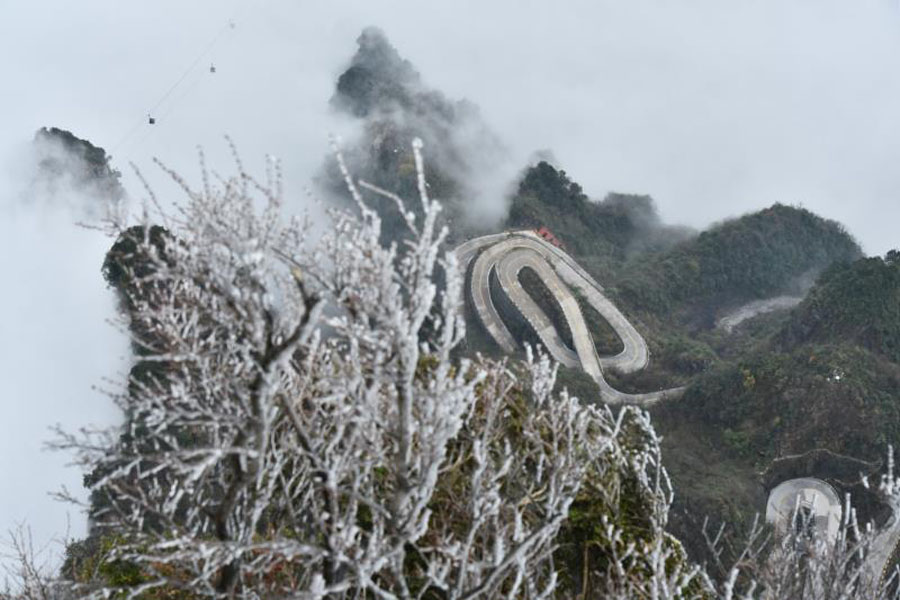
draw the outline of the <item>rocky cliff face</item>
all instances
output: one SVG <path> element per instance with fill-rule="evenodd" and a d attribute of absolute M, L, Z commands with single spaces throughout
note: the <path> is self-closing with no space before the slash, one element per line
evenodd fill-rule
<path fill-rule="evenodd" d="M 505 210 L 501 187 L 497 182 L 498 171 L 505 164 L 506 153 L 499 140 L 484 123 L 476 106 L 467 100 L 452 101 L 438 90 L 428 87 L 410 62 L 402 58 L 381 30 L 369 27 L 357 38 L 358 48 L 345 71 L 339 76 L 331 103 L 333 108 L 359 122 L 361 134 L 344 152 L 352 171 L 361 178 L 387 189 L 398 191 L 415 208 L 416 195 L 411 145 L 413 138 L 423 139 L 430 194 L 443 200 L 447 220 L 453 223 L 453 233 L 458 236 L 483 227 L 486 222 L 498 222 Z M 401 226 L 390 203 L 371 199 L 384 217 L 389 239 L 401 237 Z M 334 185 L 337 180 L 333 168 L 325 177 Z"/>
<path fill-rule="evenodd" d="M 31 187 L 27 193 L 32 198 L 40 198 L 52 203 L 73 203 L 73 197 L 77 198 L 78 208 L 90 217 L 101 217 L 107 204 L 121 201 L 125 194 L 120 182 L 120 173 L 109 165 L 110 157 L 103 148 L 96 146 L 89 141 L 78 137 L 69 131 L 53 127 L 44 127 L 36 132 L 32 145 L 34 165 Z"/>

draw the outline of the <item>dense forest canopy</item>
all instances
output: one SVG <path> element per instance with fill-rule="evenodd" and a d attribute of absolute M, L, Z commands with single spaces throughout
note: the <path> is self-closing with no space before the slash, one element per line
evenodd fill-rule
<path fill-rule="evenodd" d="M 862 253 L 857 243 L 838 223 L 824 219 L 802 208 L 776 204 L 768 208 L 721 224 L 701 233 L 696 237 L 629 269 L 620 282 L 623 297 L 636 305 L 661 313 L 670 312 L 690 305 L 691 311 L 708 301 L 739 303 L 801 289 L 811 281 L 816 273 L 836 262 L 848 262 L 861 257 Z"/>
<path fill-rule="evenodd" d="M 564 170 L 558 169 L 546 161 L 541 161 L 526 170 L 512 199 L 506 223 L 507 228 L 536 228 L 545 226 L 554 231 L 576 256 L 607 256 L 620 261 L 634 252 L 665 248 L 692 235 L 687 228 L 662 225 L 653 200 L 649 196 L 615 193 L 610 193 L 601 201 L 594 201 L 587 196 L 579 184 L 571 180 Z"/>
<path fill-rule="evenodd" d="M 895 250 L 883 257 L 870 257 L 850 264 L 840 263 L 825 271 L 815 286 L 780 333 L 780 339 L 785 348 L 811 342 L 825 343 L 837 340 L 854 343 L 895 362 L 900 361 L 900 254 Z"/>

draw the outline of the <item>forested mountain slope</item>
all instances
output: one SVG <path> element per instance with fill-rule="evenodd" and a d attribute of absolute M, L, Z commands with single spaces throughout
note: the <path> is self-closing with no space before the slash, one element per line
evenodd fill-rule
<path fill-rule="evenodd" d="M 716 225 L 670 250 L 632 264 L 619 283 L 621 298 L 638 308 L 660 314 L 684 313 L 693 317 L 711 316 L 717 308 L 799 290 L 818 272 L 832 264 L 852 261 L 862 256 L 859 246 L 838 223 L 824 219 L 802 208 L 776 204 L 768 208 Z"/>
<path fill-rule="evenodd" d="M 737 470 L 744 470 L 746 478 L 755 479 L 760 487 L 778 482 L 758 475 L 775 469 L 825 479 L 841 491 L 852 494 L 864 520 L 882 515 L 882 508 L 870 493 L 857 485 L 859 473 L 871 472 L 883 463 L 888 447 L 900 440 L 900 364 L 897 353 L 898 309 L 898 277 L 897 252 L 890 252 L 886 258 L 873 257 L 835 265 L 825 271 L 799 306 L 788 312 L 753 319 L 733 336 L 719 337 L 718 346 L 727 349 L 729 340 L 735 342 L 724 359 L 693 379 L 682 399 L 658 410 L 657 425 L 671 436 L 667 450 L 676 482 L 683 481 L 680 503 L 686 511 L 690 503 L 708 507 L 708 512 L 725 515 L 733 508 L 735 484 L 721 484 Z M 701 453 L 713 463 L 733 465 L 728 474 L 714 469 L 707 486 L 694 486 L 697 474 L 689 465 Z M 845 463 L 849 460 L 860 462 L 848 476 Z"/>
<path fill-rule="evenodd" d="M 441 91 L 431 88 L 409 61 L 404 59 L 378 28 L 365 28 L 357 40 L 357 50 L 336 82 L 335 90 L 330 102 L 332 109 L 348 118 L 358 126 L 359 135 L 346 141 L 342 151 L 350 169 L 356 177 L 407 198 L 416 196 L 415 170 L 410 143 L 416 136 L 423 141 L 430 195 L 443 200 L 443 222 L 453 222 L 452 239 L 461 239 L 467 232 L 480 231 L 498 220 L 502 198 L 490 196 L 483 188 L 505 161 L 506 152 L 499 139 L 483 120 L 477 107 L 469 101 L 448 99 Z M 367 199 L 382 215 L 386 240 L 401 236 L 403 226 L 393 201 L 370 194 Z M 322 169 L 320 180 L 336 199 L 345 198 L 342 177 L 329 157 Z"/>
<path fill-rule="evenodd" d="M 838 341 L 858 345 L 894 361 L 900 361 L 900 252 L 892 251 L 885 257 L 871 257 L 849 264 L 839 264 L 826 271 L 804 301 L 795 311 L 778 336 L 781 347 L 791 348 L 800 344 L 813 342 L 826 343 Z"/>
<path fill-rule="evenodd" d="M 895 361 L 900 323 L 896 257 L 864 259 L 860 247 L 841 225 L 804 209 L 780 204 L 715 225 L 700 233 L 663 224 L 648 196 L 613 194 L 594 202 L 565 172 L 543 161 L 525 170 L 509 209 L 508 229 L 548 227 L 585 268 L 602 281 L 647 338 L 652 357 L 650 368 L 632 376 L 609 375 L 617 388 L 639 392 L 687 383 L 686 396 L 651 410 L 664 437 L 665 459 L 675 482 L 676 496 L 672 527 L 694 555 L 703 555 L 704 544 L 698 532 L 706 515 L 714 522 L 747 523 L 763 506 L 768 478 L 759 476 L 777 462 L 781 469 L 824 478 L 844 492 L 852 491 L 866 518 L 881 515 L 879 504 L 846 473 L 845 460 L 860 459 L 864 465 L 878 464 L 888 443 L 900 437 L 900 368 Z M 783 310 L 753 318 L 730 333 L 715 329 L 715 321 L 729 310 L 754 300 L 787 294 L 801 296 L 809 291 L 808 299 L 792 312 Z M 578 374 L 567 370 L 562 381 L 582 397 L 591 397 L 591 384 Z M 830 451 L 811 464 L 789 456 L 807 457 L 810 452 Z M 793 460 L 815 473 L 791 466 Z"/>
<path fill-rule="evenodd" d="M 603 257 L 608 258 L 610 268 L 635 253 L 664 249 L 692 236 L 693 232 L 687 228 L 666 226 L 661 221 L 652 198 L 644 195 L 610 193 L 601 201 L 594 201 L 587 196 L 580 185 L 569 178 L 565 171 L 559 170 L 544 160 L 526 169 L 512 199 L 505 227 L 509 229 L 547 227 L 555 233 L 573 255 L 590 259 Z"/>

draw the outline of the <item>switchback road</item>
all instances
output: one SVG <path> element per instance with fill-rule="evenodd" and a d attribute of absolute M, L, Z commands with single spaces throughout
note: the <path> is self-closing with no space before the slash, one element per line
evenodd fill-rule
<path fill-rule="evenodd" d="M 649 360 L 649 353 L 645 340 L 629 321 L 603 293 L 603 288 L 566 253 L 531 231 L 518 231 L 480 237 L 461 244 L 455 251 L 462 270 L 466 271 L 474 259 L 469 282 L 472 302 L 479 319 L 490 335 L 504 351 L 512 353 L 518 350 L 519 344 L 504 322 L 494 302 L 490 285 L 492 274 L 496 276 L 502 293 L 531 326 L 555 360 L 568 367 L 580 367 L 595 380 L 600 388 L 603 401 L 611 403 L 652 404 L 663 398 L 681 394 L 683 387 L 641 394 L 629 394 L 616 390 L 609 385 L 603 374 L 604 369 L 615 368 L 624 373 L 634 372 L 645 368 Z M 530 268 L 540 277 L 560 306 L 572 334 L 574 348 L 569 348 L 564 342 L 550 319 L 521 286 L 519 274 L 523 268 Z M 574 292 L 584 298 L 610 325 L 623 342 L 623 350 L 615 356 L 599 356 Z"/>

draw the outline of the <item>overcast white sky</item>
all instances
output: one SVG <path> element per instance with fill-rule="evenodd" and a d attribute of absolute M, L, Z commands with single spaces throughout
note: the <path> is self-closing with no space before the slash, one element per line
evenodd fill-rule
<path fill-rule="evenodd" d="M 152 175 L 149 157 L 158 156 L 190 177 L 196 173 L 195 145 L 205 146 L 213 166 L 227 171 L 221 135 L 232 134 L 252 170 L 270 153 L 283 158 L 295 209 L 303 207 L 301 188 L 327 152 L 327 133 L 346 127 L 326 112 L 334 80 L 355 49 L 355 38 L 365 25 L 378 25 L 423 74 L 427 84 L 480 105 L 485 118 L 523 164 L 537 150 L 551 150 L 557 162 L 594 197 L 611 190 L 653 194 L 666 220 L 698 226 L 778 202 L 799 204 L 844 223 L 872 255 L 898 245 L 900 213 L 900 15 L 895 0 L 596 0 L 551 2 L 528 0 L 381 1 L 305 0 L 0 0 L 0 195 L 0 265 L 4 282 L 0 301 L 0 532 L 16 520 L 30 519 L 39 538 L 62 527 L 65 510 L 50 508 L 43 494 L 64 479 L 77 488 L 80 475 L 60 472 L 64 458 L 37 453 L 49 425 L 59 420 L 73 428 L 87 421 L 111 422 L 115 415 L 89 386 L 122 366 L 110 360 L 125 353 L 123 343 L 102 321 L 113 305 L 98 276 L 106 239 L 70 227 L 71 213 L 39 206 L 13 212 L 11 196 L 21 186 L 11 165 L 37 127 L 57 125 L 108 149 L 123 172 L 132 159 Z M 213 48 L 161 104 L 157 103 L 214 38 Z M 164 196 L 175 190 L 153 175 L 154 187 Z M 153 128 L 142 122 L 151 109 L 159 121 Z M 126 175 L 128 190 L 140 197 L 132 175 Z"/>

